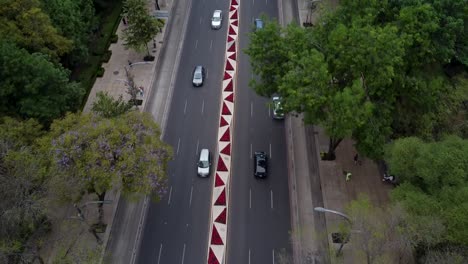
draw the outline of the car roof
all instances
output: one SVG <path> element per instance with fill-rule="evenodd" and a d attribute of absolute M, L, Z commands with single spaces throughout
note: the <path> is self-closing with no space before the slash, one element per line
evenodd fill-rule
<path fill-rule="evenodd" d="M 221 10 L 215 10 L 213 14 L 213 16 L 220 16 L 222 12 Z"/>

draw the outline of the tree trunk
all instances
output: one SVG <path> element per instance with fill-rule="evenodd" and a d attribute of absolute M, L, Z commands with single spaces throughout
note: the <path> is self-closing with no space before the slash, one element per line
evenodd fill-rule
<path fill-rule="evenodd" d="M 103 203 L 99 203 L 98 206 L 98 225 L 100 226 L 104 226 L 103 219 Z M 106 192 L 105 191 L 101 193 L 97 193 L 99 201 L 104 202 Z"/>
<path fill-rule="evenodd" d="M 158 0 L 155 0 L 155 6 L 156 10 L 160 10 L 160 8 Z"/>
<path fill-rule="evenodd" d="M 342 140 L 342 138 L 338 139 L 334 138 L 330 138 L 329 143 L 329 147 L 328 151 L 325 155 L 323 159 L 326 160 L 335 160 L 336 157 L 335 152 L 336 149 Z"/>
<path fill-rule="evenodd" d="M 147 54 L 148 58 L 150 55 L 150 53 L 147 42 L 146 44 Z"/>

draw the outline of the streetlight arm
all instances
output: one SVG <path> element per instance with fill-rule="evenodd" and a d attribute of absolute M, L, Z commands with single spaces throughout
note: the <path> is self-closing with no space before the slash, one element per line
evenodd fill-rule
<path fill-rule="evenodd" d="M 341 216 L 347 220 L 351 225 L 352 223 L 352 222 L 350 218 L 346 214 L 333 210 L 328 209 L 321 207 L 315 207 L 314 210 L 320 212 L 326 212 L 336 214 Z"/>

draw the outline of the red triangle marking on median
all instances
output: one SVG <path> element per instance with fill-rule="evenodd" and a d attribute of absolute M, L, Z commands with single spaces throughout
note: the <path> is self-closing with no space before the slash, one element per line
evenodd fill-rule
<path fill-rule="evenodd" d="M 219 234 L 215 225 L 213 225 L 211 240 L 211 245 L 223 245 L 223 242 Z"/>
<path fill-rule="evenodd" d="M 231 16 L 230 19 L 238 19 L 238 17 L 237 13 L 238 13 L 236 9 Z"/>
<path fill-rule="evenodd" d="M 220 139 L 220 141 L 226 142 L 230 141 L 230 129 L 228 128 Z"/>
<path fill-rule="evenodd" d="M 215 203 L 215 205 L 226 205 L 226 198 L 225 189 L 223 189 L 223 190 L 218 198 Z"/>
<path fill-rule="evenodd" d="M 226 92 L 233 91 L 233 84 L 232 79 L 225 88 L 224 91 Z"/>
<path fill-rule="evenodd" d="M 232 115 L 229 109 L 226 104 L 226 103 L 223 102 L 222 115 Z"/>
<path fill-rule="evenodd" d="M 230 156 L 231 152 L 231 147 L 229 143 L 221 152 L 223 154 Z"/>
<path fill-rule="evenodd" d="M 227 171 L 227 168 L 221 156 L 219 156 L 218 161 L 217 167 L 217 171 Z"/>
<path fill-rule="evenodd" d="M 228 123 L 221 115 L 220 123 L 220 127 L 224 127 L 224 126 L 228 125 Z"/>
<path fill-rule="evenodd" d="M 208 264 L 220 264 L 220 263 L 216 256 L 211 248 L 210 249 L 209 251 Z"/>
<path fill-rule="evenodd" d="M 226 70 L 224 74 L 224 79 L 223 80 L 231 79 L 232 77 Z"/>
<path fill-rule="evenodd" d="M 233 71 L 234 69 L 230 62 L 228 61 L 230 60 L 226 60 L 226 66 L 225 70 L 228 71 Z"/>
<path fill-rule="evenodd" d="M 227 41 L 228 43 L 235 40 L 234 39 L 234 38 L 230 36 L 228 36 L 228 40 Z"/>
<path fill-rule="evenodd" d="M 224 208 L 224 209 L 220 215 L 216 218 L 215 222 L 222 223 L 222 224 L 226 224 L 226 208 Z"/>
<path fill-rule="evenodd" d="M 231 102 L 235 101 L 234 100 L 234 93 L 232 93 L 226 97 L 225 100 Z"/>
<path fill-rule="evenodd" d="M 231 5 L 230 10 L 231 11 L 232 11 L 236 10 L 238 6 L 236 5 Z"/>
<path fill-rule="evenodd" d="M 238 20 L 234 20 L 231 24 L 235 26 L 238 26 Z"/>
<path fill-rule="evenodd" d="M 235 46 L 235 42 L 233 42 L 230 47 L 229 46 L 228 52 L 236 52 Z"/>
<path fill-rule="evenodd" d="M 231 2 L 231 6 L 236 5 L 238 5 L 238 2 L 236 0 L 232 0 Z"/>
<path fill-rule="evenodd" d="M 227 58 L 231 59 L 235 61 L 236 59 L 236 52 L 235 52 Z"/>
<path fill-rule="evenodd" d="M 219 173 L 216 173 L 215 180 L 215 187 L 224 186 L 225 184 L 224 182 L 218 174 Z"/>
<path fill-rule="evenodd" d="M 237 34 L 231 25 L 229 28 L 229 35 L 237 35 Z"/>

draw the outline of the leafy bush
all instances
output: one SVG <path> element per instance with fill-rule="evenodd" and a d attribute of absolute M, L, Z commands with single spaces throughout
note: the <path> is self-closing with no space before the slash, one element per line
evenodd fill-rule
<path fill-rule="evenodd" d="M 110 42 L 113 43 L 117 43 L 118 41 L 118 36 L 119 35 L 113 34 L 110 39 Z"/>
<path fill-rule="evenodd" d="M 106 70 L 102 67 L 99 67 L 96 73 L 97 78 L 98 77 L 102 77 L 104 75 L 105 71 Z"/>
<path fill-rule="evenodd" d="M 102 62 L 108 62 L 110 59 L 112 55 L 112 51 L 110 50 L 109 50 L 103 55 L 102 60 Z"/>

